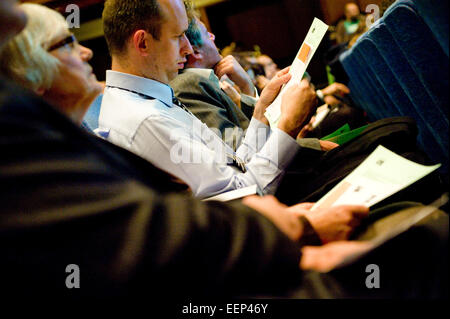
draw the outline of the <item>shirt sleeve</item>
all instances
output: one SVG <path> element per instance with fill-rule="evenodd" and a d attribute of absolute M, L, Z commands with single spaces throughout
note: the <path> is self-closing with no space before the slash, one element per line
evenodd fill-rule
<path fill-rule="evenodd" d="M 261 122 L 253 117 L 252 118 L 244 138 L 242 142 L 236 151 L 236 153 L 244 162 L 248 162 L 253 155 L 260 151 L 268 139 L 270 135 L 270 127 Z"/>
<path fill-rule="evenodd" d="M 145 158 L 160 168 L 171 173 L 184 181 L 189 185 L 196 197 L 203 198 L 257 184 L 259 194 L 274 194 L 279 183 L 284 170 L 298 151 L 299 147 L 295 140 L 280 130 L 275 130 L 268 138 L 259 151 L 249 158 L 246 167 L 247 171 L 243 173 L 237 169 L 227 164 L 226 151 L 223 141 L 214 133 L 209 134 L 210 144 L 187 133 L 185 127 L 180 127 L 180 123 L 161 116 L 151 116 L 142 122 L 135 135 L 131 147 L 132 151 Z M 206 129 L 206 133 L 212 132 Z"/>

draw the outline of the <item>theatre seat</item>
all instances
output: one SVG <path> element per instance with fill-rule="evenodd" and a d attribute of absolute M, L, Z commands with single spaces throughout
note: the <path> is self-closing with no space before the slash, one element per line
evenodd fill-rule
<path fill-rule="evenodd" d="M 447 0 L 399 0 L 386 11 L 384 17 L 375 23 L 368 32 L 363 35 L 350 50 L 341 55 L 340 60 L 349 78 L 349 85 L 353 99 L 367 112 L 370 119 L 377 120 L 384 117 L 411 116 L 417 121 L 419 132 L 418 143 L 434 162 L 443 164 L 442 172 L 448 174 L 449 123 L 448 114 L 449 105 L 448 90 L 449 86 L 448 27 L 448 11 L 442 11 L 448 4 Z M 445 31 L 441 24 L 447 25 Z"/>
<path fill-rule="evenodd" d="M 412 8 L 416 8 L 417 13 L 423 18 L 428 26 L 429 26 L 435 37 L 440 44 L 447 57 L 449 56 L 449 0 L 410 0 L 408 1 L 404 1 L 406 5 L 410 5 Z"/>

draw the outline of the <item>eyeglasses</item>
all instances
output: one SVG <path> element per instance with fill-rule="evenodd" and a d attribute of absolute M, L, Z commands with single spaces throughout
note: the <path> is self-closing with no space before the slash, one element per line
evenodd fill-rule
<path fill-rule="evenodd" d="M 73 47 L 73 44 L 77 42 L 77 41 L 76 37 L 72 34 L 71 34 L 64 39 L 49 47 L 48 52 L 53 51 L 62 47 L 69 47 L 67 48 Z"/>

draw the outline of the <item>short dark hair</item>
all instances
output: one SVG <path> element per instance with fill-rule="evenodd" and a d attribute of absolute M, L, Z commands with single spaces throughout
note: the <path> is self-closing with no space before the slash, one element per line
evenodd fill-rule
<path fill-rule="evenodd" d="M 159 40 L 161 33 L 161 26 L 164 19 L 163 13 L 157 0 L 106 0 L 102 16 L 103 22 L 104 33 L 109 49 L 111 55 L 124 53 L 126 43 L 134 32 L 141 29 L 146 31 L 152 35 L 154 39 Z"/>

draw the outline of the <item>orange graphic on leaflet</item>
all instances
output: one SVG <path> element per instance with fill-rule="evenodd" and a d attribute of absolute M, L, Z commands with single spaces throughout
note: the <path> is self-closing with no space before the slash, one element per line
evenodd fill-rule
<path fill-rule="evenodd" d="M 311 50 L 311 48 L 308 44 L 304 43 L 302 47 L 298 56 L 298 60 L 299 58 L 305 65 L 307 62 L 307 61 L 309 54 Z"/>

